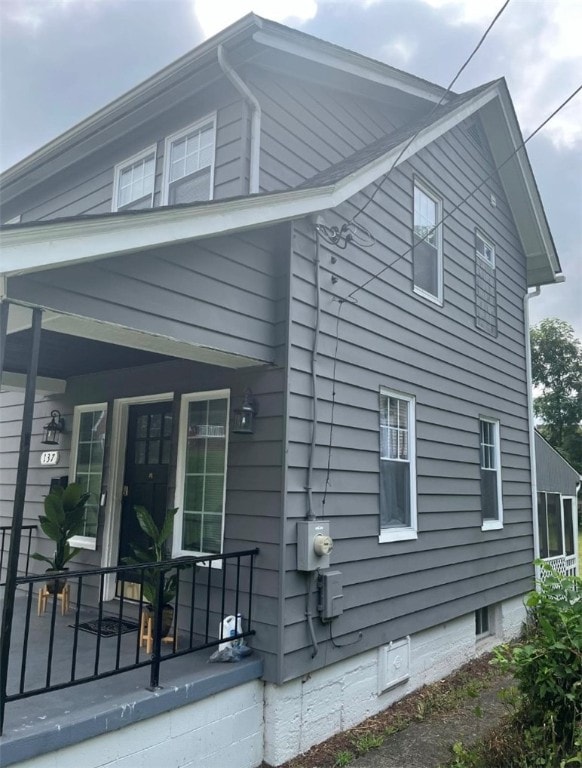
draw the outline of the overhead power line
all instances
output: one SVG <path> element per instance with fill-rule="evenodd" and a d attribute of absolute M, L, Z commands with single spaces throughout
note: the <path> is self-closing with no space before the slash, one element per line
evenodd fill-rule
<path fill-rule="evenodd" d="M 489 33 L 509 4 L 510 0 L 506 0 L 482 35 L 472 52 L 462 65 L 453 78 L 443 94 L 427 115 L 426 120 L 428 121 L 444 101 L 449 94 L 453 86 L 483 44 Z M 370 203 L 371 203 L 391 172 L 398 163 L 401 158 L 417 137 L 422 129 L 422 125 L 408 141 L 401 150 L 390 167 L 385 173 L 380 180 L 376 182 L 376 186 L 371 196 L 366 202 L 354 215 L 351 220 L 353 222 L 359 215 L 363 213 Z"/>
<path fill-rule="evenodd" d="M 435 224 L 435 228 L 441 225 L 463 205 L 521 150 L 540 131 L 582 90 L 582 83 L 524 140 L 498 165 L 494 167 L 493 171 L 488 175 L 476 186 L 457 204 L 448 212 Z M 354 295 L 379 277 L 400 259 L 407 255 L 413 250 L 414 246 L 411 246 L 402 253 L 360 285 L 353 289 L 345 298 L 339 300 L 353 299 Z M 421 242 L 429 236 L 430 231 L 419 241 Z M 373 195 L 366 204 L 367 205 L 373 199 Z"/>

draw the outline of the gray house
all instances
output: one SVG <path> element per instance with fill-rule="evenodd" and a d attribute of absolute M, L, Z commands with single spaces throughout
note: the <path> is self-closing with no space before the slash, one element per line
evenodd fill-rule
<path fill-rule="evenodd" d="M 184 675 L 155 705 L 133 706 L 69 727 L 64 722 L 10 732 L 18 695 L 6 707 L 5 764 L 34 756 L 37 767 L 82 755 L 84 766 L 98 766 L 138 749 L 185 766 L 277 765 L 342 729 L 355 724 L 519 630 L 523 615 L 522 596 L 534 586 L 533 437 L 528 378 L 528 288 L 555 282 L 560 266 L 504 80 L 461 94 L 250 14 L 4 173 L 2 177 L 2 306 L 6 329 L 2 396 L 2 524 L 10 526 L 23 472 L 27 472 L 23 523 L 34 526 L 51 483 L 76 478 L 91 494 L 70 577 L 72 608 L 115 613 L 140 597 L 118 568 L 139 534 L 134 507 L 143 503 L 159 520 L 166 507 L 177 507 L 171 556 L 191 566 L 182 576 L 173 651 L 190 647 L 194 620 L 206 622 L 206 658 L 223 615 L 241 613 L 243 630 L 252 627 L 253 664 L 212 666 L 216 686 Z M 58 628 L 61 606 L 38 617 L 29 603 L 42 584 L 31 575 L 16 584 L 34 620 Z M 29 454 L 18 471 L 27 424 L 22 387 L 37 372 Z M 46 451 L 42 435 L 54 416 L 59 444 Z M 196 578 L 206 587 L 206 604 L 193 606 Z M 37 532 L 33 548 L 50 555 L 53 544 Z M 237 565 L 228 555 L 259 550 Z M 132 723 L 131 737 L 115 730 Z"/>
<path fill-rule="evenodd" d="M 576 575 L 578 571 L 578 520 L 577 499 L 582 477 L 536 430 L 535 437 L 538 536 L 539 556 L 552 566 L 555 570 L 564 575 Z"/>

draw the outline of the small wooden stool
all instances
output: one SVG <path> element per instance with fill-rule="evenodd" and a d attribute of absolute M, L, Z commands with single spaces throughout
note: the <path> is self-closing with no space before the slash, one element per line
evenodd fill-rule
<path fill-rule="evenodd" d="M 61 600 L 61 614 L 63 615 L 69 611 L 70 603 L 70 586 L 67 582 L 63 587 L 62 591 L 56 594 L 57 600 Z M 41 587 L 41 588 L 38 594 L 38 614 L 39 616 L 46 611 L 48 600 L 52 593 L 50 593 L 45 585 Z"/>
<path fill-rule="evenodd" d="M 153 616 L 148 613 L 145 610 L 141 615 L 141 623 L 139 635 L 140 647 L 145 646 L 146 654 L 151 654 L 153 646 Z M 174 636 L 173 635 L 168 635 L 162 638 L 162 643 L 174 643 Z"/>

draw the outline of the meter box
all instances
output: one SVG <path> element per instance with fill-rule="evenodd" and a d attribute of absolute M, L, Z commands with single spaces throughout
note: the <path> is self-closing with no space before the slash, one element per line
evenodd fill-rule
<path fill-rule="evenodd" d="M 319 575 L 318 583 L 319 591 L 319 601 L 318 608 L 322 622 L 328 622 L 339 616 L 343 613 L 343 577 L 341 572 L 336 570 L 326 570 Z"/>
<path fill-rule="evenodd" d="M 297 569 L 301 571 L 313 571 L 330 567 L 330 554 L 333 547 L 333 541 L 329 534 L 330 526 L 329 521 L 309 520 L 297 522 Z"/>

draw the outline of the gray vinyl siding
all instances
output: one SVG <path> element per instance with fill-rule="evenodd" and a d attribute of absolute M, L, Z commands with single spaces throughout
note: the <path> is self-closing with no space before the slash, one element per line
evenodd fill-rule
<path fill-rule="evenodd" d="M 23 524 L 28 525 L 38 525 L 38 516 L 43 513 L 43 498 L 48 493 L 51 478 L 67 475 L 69 464 L 69 444 L 66 436 L 59 449 L 61 457 L 60 464 L 52 467 L 41 467 L 40 462 L 40 455 L 46 447 L 41 444 L 44 425 L 50 421 L 51 409 L 58 408 L 68 424 L 72 424 L 72 407 L 65 396 L 45 396 L 39 392 L 35 402 Z M 18 392 L 5 391 L 0 394 L 0 525 L 11 525 L 12 519 L 14 495 L 20 444 L 23 395 Z M 38 551 L 47 556 L 52 556 L 54 549 L 51 542 L 41 533 L 40 526 L 32 540 L 31 552 Z M 43 571 L 42 564 L 31 560 L 31 570 Z"/>
<path fill-rule="evenodd" d="M 281 227 L 226 237 L 219 237 L 202 242 L 171 246 L 9 279 L 9 296 L 78 315 L 264 361 L 273 362 L 281 339 L 277 297 L 284 268 L 286 242 Z"/>
<path fill-rule="evenodd" d="M 292 258 L 289 391 L 284 679 L 291 679 L 311 669 L 523 593 L 533 586 L 533 548 L 523 298 L 526 288 L 525 262 L 503 191 L 496 178 L 444 223 L 444 302 L 442 308 L 412 293 L 411 227 L 413 178 L 420 177 L 442 196 L 445 216 L 492 169 L 488 158 L 467 138 L 463 126 L 452 131 L 392 173 L 358 221 L 370 230 L 377 242 L 370 248 L 335 249 L 322 242 L 321 259 L 322 310 L 318 360 L 319 418 L 313 483 L 316 514 L 330 520 L 334 546 L 331 565 L 344 574 L 344 614 L 332 624 L 334 638 L 344 644 L 364 633 L 359 643 L 339 649 L 329 642 L 329 628 L 315 622 L 320 651 L 314 660 L 305 623 L 305 577 L 296 572 L 296 522 L 306 514 L 305 485 L 310 436 L 311 392 L 310 360 L 314 334 L 314 233 L 307 220 L 296 223 Z M 416 421 L 418 540 L 379 544 L 379 387 L 415 396 Z M 504 529 L 481 531 L 479 417 L 500 419 Z M 498 331 L 497 339 L 475 327 L 475 226 L 496 244 Z M 374 186 L 323 217 L 328 225 L 342 226 L 373 193 Z M 338 299 L 393 262 L 391 267 L 341 307 L 335 387 L 332 381 Z M 329 454 L 332 389 L 336 389 L 332 448 Z M 321 507 L 328 460 L 331 468 L 325 509 Z M 489 204 L 489 191 L 497 196 L 497 208 Z"/>
<path fill-rule="evenodd" d="M 9 200 L 3 205 L 4 220 L 21 213 L 23 222 L 48 220 L 62 217 L 103 214 L 111 211 L 115 166 L 152 145 L 157 147 L 153 207 L 161 206 L 162 197 L 165 138 L 215 112 L 217 116 L 213 198 L 222 199 L 247 193 L 248 183 L 250 141 L 249 106 L 224 78 L 186 99 L 180 93 L 180 100 L 157 116 L 144 115 L 142 126 L 124 132 L 121 126 L 111 126 L 112 141 L 99 151 L 84 155 L 79 147 L 79 159 L 23 195 Z M 260 192 L 273 191 L 295 186 L 415 117 L 419 112 L 398 102 L 398 94 L 392 94 L 393 103 L 362 95 L 351 89 L 325 86 L 314 81 L 284 74 L 249 65 L 240 71 L 261 104 Z"/>
<path fill-rule="evenodd" d="M 581 478 L 579 474 L 547 441 L 536 432 L 535 437 L 536 475 L 537 491 L 560 493 L 565 496 L 576 496 L 576 490 Z"/>
<path fill-rule="evenodd" d="M 248 84 L 260 102 L 262 114 L 261 133 L 260 190 L 267 192 L 295 186 L 382 136 L 412 118 L 412 114 L 379 101 L 359 95 L 351 91 L 343 91 L 278 73 L 275 79 L 268 71 L 249 66 L 245 73 Z"/>
<path fill-rule="evenodd" d="M 11 211 L 22 214 L 22 222 L 45 220 L 64 217 L 107 213 L 111 211 L 115 165 L 153 145 L 157 145 L 157 154 L 154 196 L 154 208 L 161 204 L 165 138 L 216 111 L 216 149 L 214 175 L 214 200 L 239 195 L 246 191 L 243 178 L 244 162 L 248 151 L 242 142 L 244 105 L 238 94 L 227 83 L 220 83 L 172 106 L 171 110 L 148 120 L 138 129 L 124 135 L 115 132 L 116 138 L 103 149 L 81 159 L 24 195 L 8 203 L 3 209 L 6 216 Z"/>

